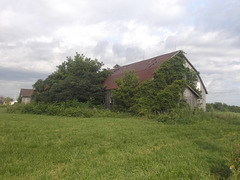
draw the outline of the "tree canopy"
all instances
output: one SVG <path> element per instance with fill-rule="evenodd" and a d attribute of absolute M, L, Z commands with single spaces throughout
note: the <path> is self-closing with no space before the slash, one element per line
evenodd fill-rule
<path fill-rule="evenodd" d="M 114 98 L 115 108 L 121 111 L 129 111 L 132 106 L 136 103 L 136 99 L 134 97 L 136 96 L 138 88 L 137 90 L 137 88 L 140 82 L 135 72 L 132 70 L 133 71 L 125 72 L 123 77 L 116 80 L 116 84 L 117 84 L 119 88 L 114 91 Z"/>
<path fill-rule="evenodd" d="M 103 82 L 110 73 L 110 71 L 106 69 L 102 69 L 103 63 L 98 61 L 97 59 L 93 60 L 77 53 L 74 57 L 67 57 L 67 61 L 64 61 L 61 65 L 57 66 L 57 70 L 50 75 L 44 80 L 40 79 L 33 85 L 34 91 L 33 96 L 33 100 L 37 101 L 50 102 L 61 102 L 71 100 L 77 100 L 80 102 L 86 102 L 90 100 L 94 103 L 99 104 L 103 103 L 104 99 L 105 89 L 102 84 Z"/>

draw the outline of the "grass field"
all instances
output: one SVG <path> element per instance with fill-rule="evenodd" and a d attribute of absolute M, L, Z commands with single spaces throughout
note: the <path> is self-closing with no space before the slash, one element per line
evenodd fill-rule
<path fill-rule="evenodd" d="M 232 118 L 227 120 L 225 115 L 219 115 L 219 117 L 211 120 L 201 120 L 188 124 L 164 124 L 156 121 L 131 117 L 127 118 L 77 118 L 22 114 L 10 114 L 6 113 L 4 108 L 0 108 L 0 179 L 215 179 L 224 179 L 230 176 L 230 160 L 234 145 L 239 144 L 240 134 L 240 118 Z"/>

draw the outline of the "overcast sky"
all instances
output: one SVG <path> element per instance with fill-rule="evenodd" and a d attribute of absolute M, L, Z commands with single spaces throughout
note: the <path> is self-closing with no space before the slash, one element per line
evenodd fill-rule
<path fill-rule="evenodd" d="M 73 56 L 77 52 L 94 59 L 96 58 L 107 66 L 111 68 L 116 64 L 123 65 L 181 49 L 187 53 L 187 57 L 199 72 L 208 90 L 207 102 L 222 102 L 231 105 L 240 105 L 240 0 L 132 0 L 35 0 L 0 0 L 0 96 L 8 96 L 17 99 L 21 88 L 30 88 L 39 79 L 44 79 L 55 70 L 57 65 L 66 60 L 66 56 Z"/>

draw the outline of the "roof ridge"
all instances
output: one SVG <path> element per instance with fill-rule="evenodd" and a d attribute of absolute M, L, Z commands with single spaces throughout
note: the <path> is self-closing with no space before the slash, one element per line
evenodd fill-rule
<path fill-rule="evenodd" d="M 174 53 L 175 53 L 172 57 L 174 56 L 182 50 L 178 50 L 176 51 L 175 51 L 167 53 L 157 56 L 143 60 L 132 63 L 122 66 L 121 67 L 116 70 L 118 70 L 123 67 L 124 67 L 135 64 L 140 63 L 146 61 L 148 61 L 152 59 L 157 59 L 159 57 Z"/>

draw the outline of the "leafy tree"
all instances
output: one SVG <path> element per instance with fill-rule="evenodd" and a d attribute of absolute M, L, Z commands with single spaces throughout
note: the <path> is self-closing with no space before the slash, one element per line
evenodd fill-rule
<path fill-rule="evenodd" d="M 93 60 L 77 53 L 74 57 L 67 57 L 67 61 L 64 61 L 61 65 L 57 66 L 57 70 L 50 75 L 44 80 L 38 80 L 33 86 L 35 90 L 33 94 L 33 99 L 37 101 L 50 102 L 61 102 L 69 100 L 77 100 L 81 102 L 86 102 L 91 99 L 94 103 L 99 104 L 103 103 L 105 91 L 105 88 L 101 85 L 105 79 L 111 72 L 105 69 L 102 69 L 103 63 L 98 61 L 97 59 Z"/>
<path fill-rule="evenodd" d="M 11 98 L 10 97 L 6 97 L 5 100 L 5 105 L 10 105 Z"/>
<path fill-rule="evenodd" d="M 139 84 L 139 79 L 134 71 L 132 70 L 133 71 L 125 72 L 124 71 L 124 76 L 116 80 L 116 84 L 118 85 L 118 89 L 117 89 L 113 91 L 114 105 L 115 103 L 114 108 L 115 110 L 124 111 L 131 111 L 131 109 L 130 109 L 136 102 L 135 95 L 136 97 L 137 92 L 137 88 Z"/>

